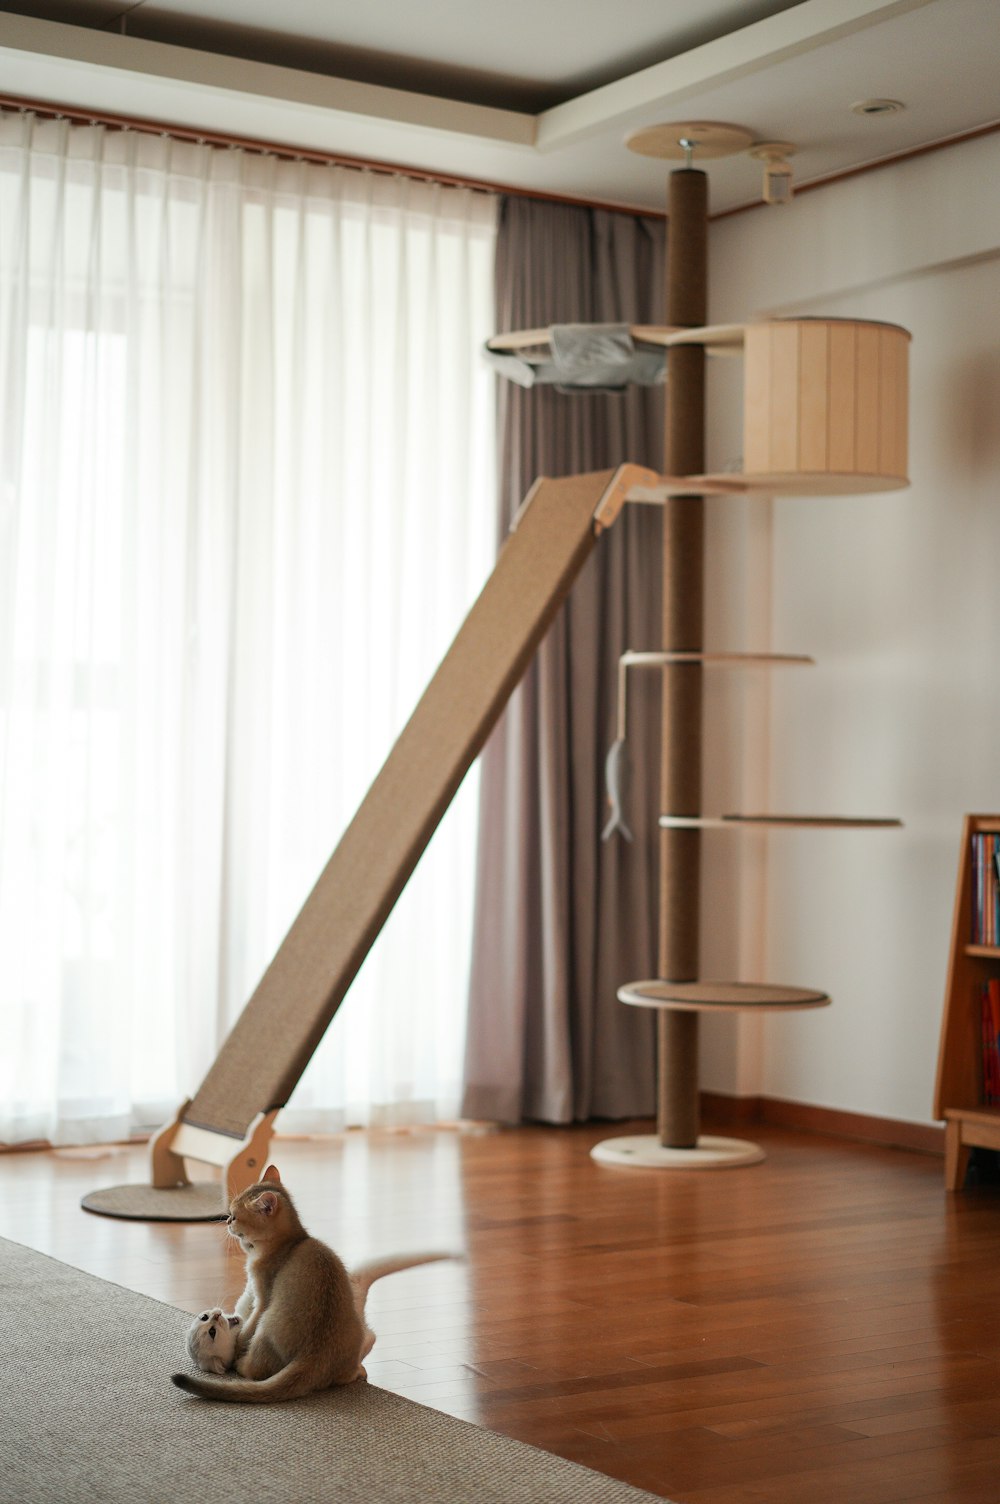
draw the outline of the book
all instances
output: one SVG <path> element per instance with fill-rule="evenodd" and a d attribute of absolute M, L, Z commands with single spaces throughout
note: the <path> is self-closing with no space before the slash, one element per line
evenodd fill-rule
<path fill-rule="evenodd" d="M 972 865 L 972 908 L 970 941 L 974 944 L 1000 947 L 1000 834 L 977 832 L 972 835 L 971 861 Z"/>
<path fill-rule="evenodd" d="M 983 984 L 981 990 L 982 1068 L 983 1105 L 992 1106 L 1000 1105 L 1000 978 L 993 978 Z"/>

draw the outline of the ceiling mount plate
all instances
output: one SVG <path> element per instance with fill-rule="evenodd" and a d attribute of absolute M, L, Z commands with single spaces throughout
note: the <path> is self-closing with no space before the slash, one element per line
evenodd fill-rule
<path fill-rule="evenodd" d="M 753 133 L 741 127 L 723 123 L 702 121 L 664 123 L 642 128 L 630 134 L 625 143 L 630 150 L 641 155 L 670 160 L 686 160 L 689 150 L 681 143 L 687 141 L 693 148 L 693 156 L 696 161 L 736 154 L 747 150 L 755 140 Z"/>

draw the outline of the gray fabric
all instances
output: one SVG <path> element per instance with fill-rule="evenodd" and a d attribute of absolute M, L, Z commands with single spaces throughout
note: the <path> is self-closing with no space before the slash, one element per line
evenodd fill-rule
<path fill-rule="evenodd" d="M 627 506 L 588 562 L 483 755 L 477 885 L 463 1112 L 473 1118 L 562 1122 L 652 1113 L 655 1100 L 654 1022 L 617 1003 L 616 988 L 625 980 L 655 975 L 659 726 L 657 676 L 642 676 L 630 714 L 631 791 L 629 815 L 636 842 L 599 840 L 608 815 L 604 779 L 605 755 L 616 734 L 617 660 L 623 650 L 660 646 L 661 519 L 656 507 Z M 662 323 L 664 222 L 509 197 L 502 203 L 497 252 L 497 332 L 578 321 Z M 529 389 L 498 381 L 501 537 L 532 479 L 631 461 L 662 468 L 662 392 L 645 387 L 614 395 L 565 395 L 548 386 Z"/>
<path fill-rule="evenodd" d="M 487 361 L 504 377 L 526 387 L 542 384 L 554 384 L 564 391 L 621 391 L 631 384 L 658 385 L 666 379 L 666 350 L 637 350 L 627 323 L 553 325 L 549 330 L 551 360 L 532 360 L 516 354 L 486 350 Z"/>
<path fill-rule="evenodd" d="M 614 834 L 618 834 L 631 843 L 634 838 L 626 818 L 631 784 L 631 764 L 628 743 L 623 739 L 618 739 L 612 744 L 605 761 L 605 781 L 610 814 L 602 833 L 602 841 L 608 841 Z"/>
<path fill-rule="evenodd" d="M 0 1370 L 0 1504 L 203 1504 L 219 1497 L 258 1504 L 550 1504 L 656 1504 L 654 1495 L 362 1383 L 276 1406 L 215 1404 L 185 1396 L 170 1383 L 169 1373 L 188 1366 L 184 1348 L 189 1315 L 95 1278 L 13 1243 L 0 1239 L 0 1301 L 4 1314 L 5 1351 Z"/>

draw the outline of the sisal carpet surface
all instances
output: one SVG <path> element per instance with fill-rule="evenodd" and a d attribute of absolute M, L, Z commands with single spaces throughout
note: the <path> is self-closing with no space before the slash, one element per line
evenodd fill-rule
<path fill-rule="evenodd" d="M 87 1211 L 116 1218 L 145 1221 L 223 1221 L 228 1213 L 224 1189 L 219 1182 L 189 1184 L 185 1186 L 167 1189 L 159 1189 L 147 1184 L 138 1183 L 102 1188 L 89 1193 L 82 1198 L 81 1205 Z"/>
<path fill-rule="evenodd" d="M 183 1346 L 190 1315 L 0 1238 L 0 1319 L 4 1338 L 0 1374 L 0 1502 L 11 1504 L 204 1504 L 215 1497 L 236 1498 L 256 1504 L 572 1504 L 641 1504 L 656 1498 L 598 1473 L 363 1383 L 280 1405 L 220 1405 L 187 1396 L 170 1384 L 169 1373 L 189 1366 Z"/>

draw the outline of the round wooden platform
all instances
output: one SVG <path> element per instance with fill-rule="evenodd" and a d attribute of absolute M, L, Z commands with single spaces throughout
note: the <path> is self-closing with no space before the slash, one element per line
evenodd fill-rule
<path fill-rule="evenodd" d="M 671 1010 L 716 1012 L 755 1009 L 759 1011 L 804 1009 L 829 1005 L 829 995 L 817 990 L 736 982 L 704 981 L 678 983 L 655 979 L 628 983 L 618 989 L 617 997 L 620 1001 L 634 1006 Z"/>
<path fill-rule="evenodd" d="M 660 815 L 659 826 L 666 829 L 717 829 L 746 827 L 820 829 L 877 829 L 900 828 L 903 822 L 896 817 L 847 817 L 828 815 L 726 814 L 719 816 L 696 816 Z"/>
<path fill-rule="evenodd" d="M 815 664 L 815 659 L 808 655 L 777 653 L 628 650 L 619 657 L 619 664 L 628 667 L 651 667 L 693 663 L 711 667 L 752 667 L 811 666 Z"/>
<path fill-rule="evenodd" d="M 903 489 L 910 483 L 906 474 L 824 471 L 776 471 L 704 473 L 684 476 L 664 475 L 645 485 L 638 484 L 629 491 L 626 500 L 659 505 L 672 497 L 708 495 L 818 497 L 837 495 L 867 495 Z"/>

